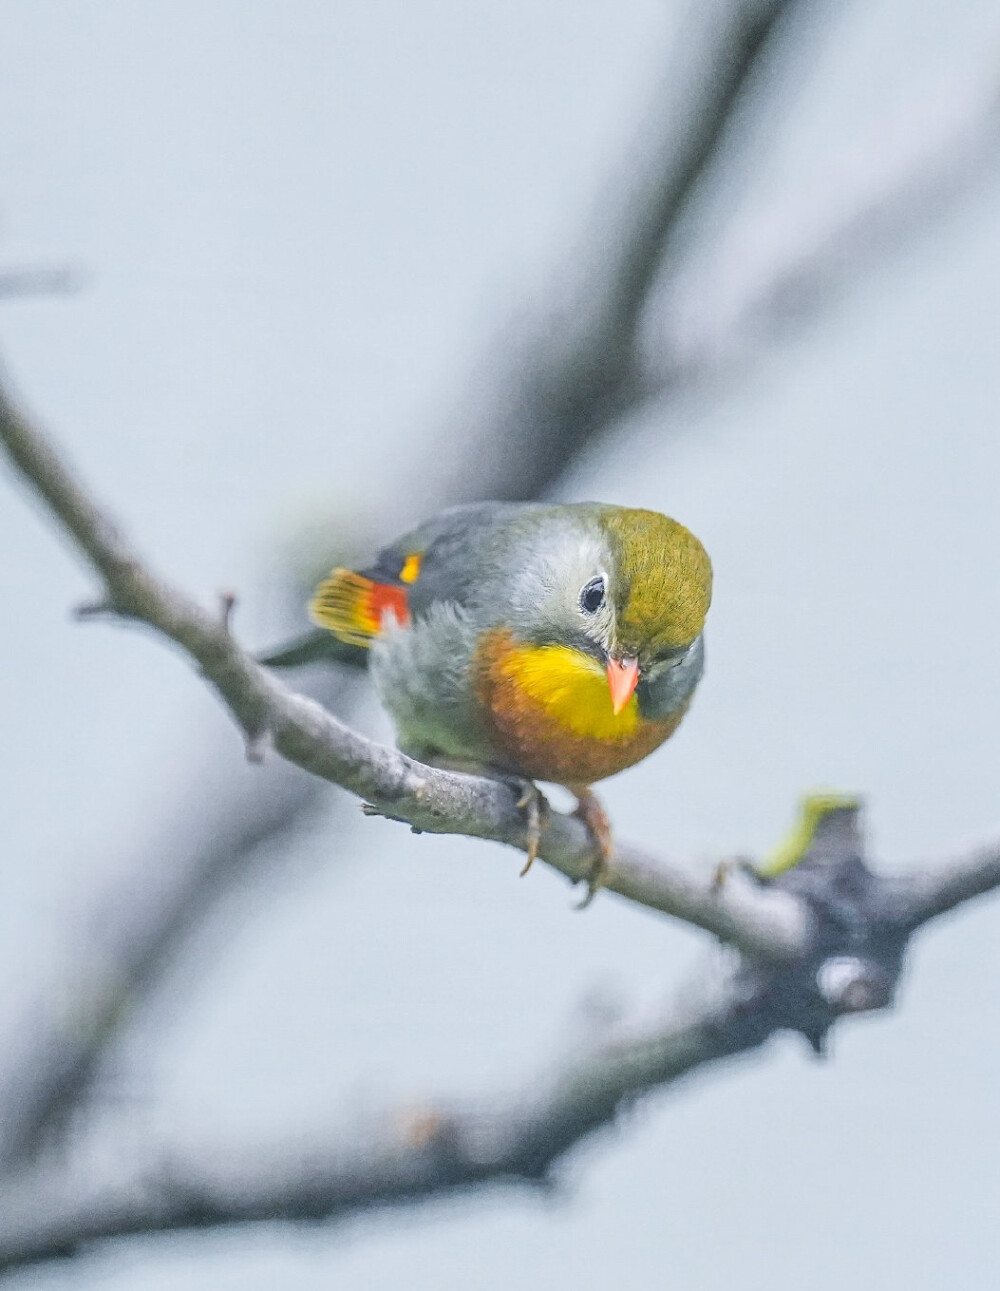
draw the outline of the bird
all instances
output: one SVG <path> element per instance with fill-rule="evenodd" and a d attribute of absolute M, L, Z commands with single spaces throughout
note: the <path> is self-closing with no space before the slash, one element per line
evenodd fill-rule
<path fill-rule="evenodd" d="M 540 830 L 538 781 L 564 786 L 577 798 L 576 811 L 592 835 L 595 857 L 584 905 L 594 898 L 614 853 L 610 822 L 591 786 L 643 760 L 674 733 L 688 708 L 704 669 L 704 627 L 712 590 L 712 565 L 702 543 L 680 522 L 654 511 L 592 502 L 566 504 L 481 502 L 447 508 L 378 552 L 373 565 L 360 571 L 336 567 L 317 587 L 307 609 L 319 631 L 260 660 L 274 667 L 297 665 L 323 654 L 366 662 L 377 694 L 393 721 L 401 751 L 426 764 L 498 776 L 521 786 L 518 807 L 528 813 L 527 873 L 538 851 Z"/>

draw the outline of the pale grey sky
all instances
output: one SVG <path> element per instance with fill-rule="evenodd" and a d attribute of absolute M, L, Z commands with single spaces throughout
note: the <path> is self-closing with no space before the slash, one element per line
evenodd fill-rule
<path fill-rule="evenodd" d="M 3 305 L 0 340 L 13 379 L 157 563 L 192 589 L 251 588 L 265 552 L 307 510 L 393 494 L 422 443 L 454 408 L 497 325 L 551 281 L 654 92 L 677 21 L 662 3 L 576 0 L 242 3 L 0 2 L 5 74 L 0 83 L 0 264 L 70 258 L 92 277 L 76 299 Z M 822 783 L 868 794 L 877 855 L 899 866 L 996 833 L 998 772 L 1000 185 L 994 182 L 733 383 L 664 414 L 655 408 L 573 476 L 571 493 L 656 506 L 688 522 L 711 550 L 717 573 L 706 681 L 682 733 L 661 753 L 606 787 L 607 804 L 624 831 L 703 867 L 724 853 L 766 850 L 784 830 L 801 790 Z M 987 903 L 930 932 L 919 945 L 896 1014 L 843 1026 L 824 1065 L 792 1041 L 647 1104 L 622 1133 L 590 1144 L 567 1166 L 568 1193 L 550 1204 L 503 1194 L 325 1229 L 175 1238 L 104 1248 L 72 1267 L 25 1271 L 18 1287 L 430 1289 L 664 1287 L 752 1291 L 989 1287 L 997 1267 L 1000 909 Z M 132 1132 L 201 1139 L 305 1133 L 410 1094 L 502 1089 L 570 1046 L 580 1001 L 596 986 L 614 986 L 634 1009 L 652 1008 L 701 961 L 701 938 L 605 897 L 577 916 L 566 886 L 542 871 L 516 882 L 517 857 L 464 841 L 417 838 L 386 822 L 360 822 L 345 855 L 318 823 L 301 843 L 301 861 L 238 898 L 204 938 L 196 968 L 173 981 L 122 1052 L 119 1094 L 135 1101 Z M 4 867 L 0 868 L 0 1021 L 14 1016 L 128 846 L 176 802 L 192 740 L 239 751 L 208 693 L 170 653 L 133 633 L 69 625 L 65 612 L 87 584 L 33 508 L 0 482 L 0 593 L 5 609 Z M 821 226 L 971 108 L 995 75 L 1000 13 L 984 0 L 874 0 L 817 13 L 816 53 L 756 132 L 741 203 L 720 200 L 718 239 L 691 270 L 702 314 L 729 309 L 787 242 Z M 240 625 L 260 632 L 267 615 L 246 596 Z"/>

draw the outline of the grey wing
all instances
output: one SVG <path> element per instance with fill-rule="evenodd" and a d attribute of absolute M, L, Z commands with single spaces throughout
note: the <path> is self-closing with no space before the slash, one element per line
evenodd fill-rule
<path fill-rule="evenodd" d="M 466 608 L 475 604 L 485 570 L 498 560 L 510 532 L 512 523 L 546 511 L 544 504 L 481 502 L 448 508 L 379 553 L 377 568 L 381 574 L 391 573 L 397 578 L 409 555 L 419 556 L 419 574 L 408 590 L 409 609 L 414 617 L 424 616 L 433 605 L 446 602 Z"/>
<path fill-rule="evenodd" d="M 493 585 L 486 573 L 502 563 L 511 531 L 518 529 L 517 521 L 545 508 L 528 504 L 481 503 L 451 508 L 411 532 L 379 554 L 379 578 L 406 570 L 408 558 L 419 557 L 419 573 L 408 586 L 409 626 L 386 628 L 372 647 L 370 668 L 376 689 L 395 722 L 400 747 L 422 760 L 439 761 L 443 758 L 455 764 L 495 764 L 500 756 L 485 730 L 470 672 L 483 619 L 482 585 Z"/>
<path fill-rule="evenodd" d="M 427 619 L 435 607 L 467 610 L 475 600 L 486 568 L 503 557 L 504 537 L 510 530 L 510 521 L 546 510 L 542 505 L 482 502 L 453 507 L 438 514 L 378 552 L 372 565 L 360 571 L 361 576 L 387 586 L 405 587 L 410 615 L 419 620 Z M 275 668 L 298 667 L 315 661 L 333 661 L 363 668 L 369 665 L 369 648 L 343 642 L 325 628 L 318 628 L 257 657 L 259 662 Z M 448 614 L 438 617 L 430 636 L 441 639 L 449 633 Z M 430 643 L 421 642 L 424 659 L 431 654 Z M 416 557 L 419 571 L 413 580 L 411 560 Z M 424 669 L 414 668 L 415 674 L 421 675 Z"/>
<path fill-rule="evenodd" d="M 407 628 L 390 627 L 372 646 L 370 669 L 374 685 L 395 724 L 399 746 L 422 761 L 437 761 L 444 757 L 458 761 L 489 762 L 489 747 L 469 673 L 478 633 L 465 610 L 449 602 L 437 602 Z"/>

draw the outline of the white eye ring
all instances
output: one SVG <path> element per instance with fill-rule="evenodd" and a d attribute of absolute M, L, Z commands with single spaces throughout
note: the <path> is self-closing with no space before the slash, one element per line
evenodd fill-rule
<path fill-rule="evenodd" d="M 593 615 L 604 605 L 606 597 L 606 581 L 604 576 L 600 575 L 588 582 L 580 592 L 579 603 L 581 611 L 588 615 Z"/>

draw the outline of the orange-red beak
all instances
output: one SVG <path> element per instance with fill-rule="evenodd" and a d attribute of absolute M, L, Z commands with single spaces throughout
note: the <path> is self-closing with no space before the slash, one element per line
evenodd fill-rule
<path fill-rule="evenodd" d="M 606 669 L 612 704 L 613 712 L 616 716 L 624 709 L 636 688 L 638 681 L 638 659 L 617 660 L 609 658 Z"/>

